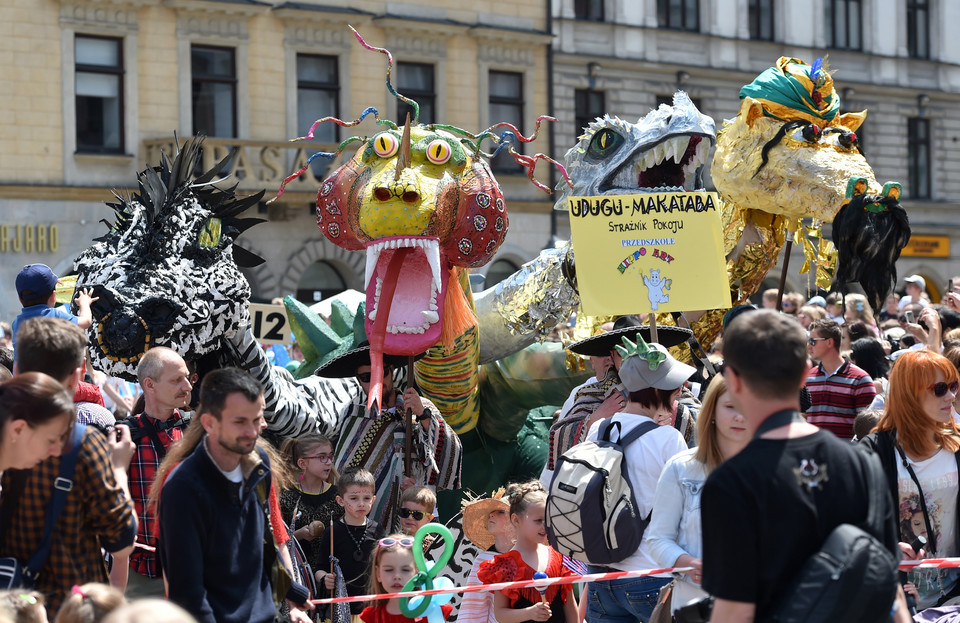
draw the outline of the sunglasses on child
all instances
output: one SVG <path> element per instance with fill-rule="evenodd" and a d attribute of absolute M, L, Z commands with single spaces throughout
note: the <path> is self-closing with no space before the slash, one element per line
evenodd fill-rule
<path fill-rule="evenodd" d="M 957 394 L 960 389 L 960 383 L 956 382 L 949 384 L 945 382 L 938 382 L 928 388 L 933 391 L 935 396 L 938 398 L 944 397 L 948 391 L 955 395 Z"/>
<path fill-rule="evenodd" d="M 399 545 L 403 547 L 411 548 L 414 544 L 414 539 L 410 537 L 406 537 L 398 539 L 387 537 L 379 540 L 377 545 L 381 548 L 387 548 Z"/>
<path fill-rule="evenodd" d="M 400 508 L 398 511 L 399 516 L 402 518 L 408 518 L 412 517 L 414 520 L 419 521 L 423 519 L 427 514 L 425 512 L 417 510 L 412 510 L 405 508 Z"/>

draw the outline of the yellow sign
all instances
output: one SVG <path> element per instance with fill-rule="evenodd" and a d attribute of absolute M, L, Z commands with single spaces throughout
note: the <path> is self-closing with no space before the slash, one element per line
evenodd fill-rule
<path fill-rule="evenodd" d="M 73 300 L 75 293 L 77 274 L 59 277 L 55 290 L 56 294 L 56 301 L 58 305 L 66 304 L 70 304 Z"/>
<path fill-rule="evenodd" d="M 284 305 L 259 304 L 251 303 L 249 308 L 253 333 L 257 341 L 264 344 L 288 344 L 292 343 L 291 330 Z"/>
<path fill-rule="evenodd" d="M 718 197 L 716 193 L 700 192 L 683 192 L 569 198 L 568 206 L 578 275 L 578 286 L 584 314 L 603 315 L 702 310 L 728 307 L 731 303 L 723 247 Z"/>
<path fill-rule="evenodd" d="M 901 252 L 901 256 L 926 257 L 950 257 L 950 241 L 949 236 L 917 235 L 912 235 L 907 245 Z"/>

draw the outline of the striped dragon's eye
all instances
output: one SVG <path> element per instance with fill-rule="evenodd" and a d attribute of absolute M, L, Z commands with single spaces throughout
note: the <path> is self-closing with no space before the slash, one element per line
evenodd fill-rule
<path fill-rule="evenodd" d="M 434 164 L 441 165 L 449 161 L 452 155 L 452 150 L 449 144 L 443 140 L 438 139 L 433 141 L 427 146 L 426 153 L 428 160 Z"/>
<path fill-rule="evenodd" d="M 389 158 L 396 154 L 399 148 L 399 140 L 395 135 L 385 132 L 376 136 L 373 141 L 373 145 L 375 153 L 382 158 Z"/>

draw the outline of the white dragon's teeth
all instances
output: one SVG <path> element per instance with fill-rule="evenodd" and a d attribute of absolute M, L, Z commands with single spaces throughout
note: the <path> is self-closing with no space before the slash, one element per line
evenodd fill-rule
<path fill-rule="evenodd" d="M 371 321 L 375 321 L 376 317 L 377 310 L 375 308 L 370 312 L 369 312 L 368 316 Z"/>
<path fill-rule="evenodd" d="M 429 311 L 422 311 L 421 313 L 423 317 L 429 324 L 433 324 L 439 321 L 439 316 L 437 311 L 431 310 Z"/>
<path fill-rule="evenodd" d="M 681 161 L 688 148 L 691 136 L 685 135 L 671 139 L 675 146 L 675 151 L 674 160 L 678 165 Z"/>

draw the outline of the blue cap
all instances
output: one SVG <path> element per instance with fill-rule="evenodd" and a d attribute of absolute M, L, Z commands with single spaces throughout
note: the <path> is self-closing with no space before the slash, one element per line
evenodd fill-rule
<path fill-rule="evenodd" d="M 32 299 L 47 296 L 54 291 L 58 283 L 58 278 L 48 266 L 43 264 L 31 264 L 26 266 L 21 270 L 16 279 L 16 287 L 19 299 Z"/>
<path fill-rule="evenodd" d="M 817 295 L 817 296 L 812 297 L 807 301 L 806 305 L 815 305 L 824 308 L 826 307 L 826 303 L 825 299 L 821 296 Z"/>

